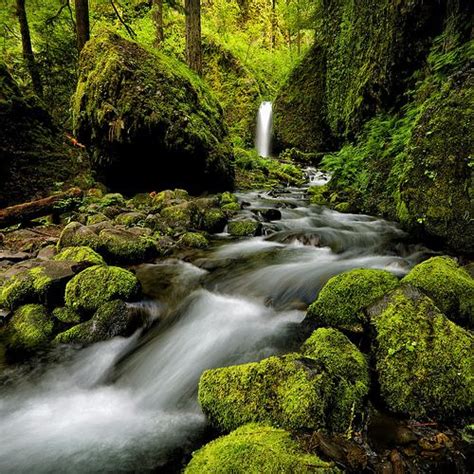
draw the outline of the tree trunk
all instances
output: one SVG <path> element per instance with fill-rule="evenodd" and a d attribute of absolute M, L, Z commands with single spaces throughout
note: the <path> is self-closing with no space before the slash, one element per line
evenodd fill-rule
<path fill-rule="evenodd" d="M 153 17 L 155 25 L 155 44 L 157 47 L 163 42 L 164 38 L 163 15 L 163 0 L 152 0 L 153 10 Z"/>
<path fill-rule="evenodd" d="M 89 11 L 88 0 L 75 0 L 76 25 L 77 33 L 77 47 L 80 54 L 85 44 L 90 38 Z"/>
<path fill-rule="evenodd" d="M 20 204 L 5 208 L 0 210 L 0 228 L 6 227 L 11 225 L 30 221 L 36 218 L 55 213 L 59 214 L 78 206 L 80 204 L 75 200 L 82 196 L 82 191 L 78 188 L 72 188 L 65 192 L 38 200 Z"/>
<path fill-rule="evenodd" d="M 36 62 L 32 48 L 30 33 L 26 12 L 25 4 L 25 0 L 17 0 L 16 4 L 22 42 L 23 56 L 30 74 L 32 81 L 34 91 L 39 97 L 43 97 L 43 90 L 42 83 L 37 63 Z"/>
<path fill-rule="evenodd" d="M 186 54 L 188 66 L 199 74 L 202 74 L 202 56 L 201 33 L 201 23 L 200 0 L 185 0 L 186 26 Z"/>

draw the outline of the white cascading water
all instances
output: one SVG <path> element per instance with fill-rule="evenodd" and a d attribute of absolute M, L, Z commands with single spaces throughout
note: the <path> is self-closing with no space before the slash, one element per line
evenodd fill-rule
<path fill-rule="evenodd" d="M 266 101 L 260 105 L 257 119 L 256 140 L 256 149 L 260 156 L 265 157 L 269 157 L 271 153 L 272 130 L 273 126 L 273 117 L 272 102 Z"/>
<path fill-rule="evenodd" d="M 127 339 L 117 338 L 82 349 L 59 347 L 55 363 L 36 365 L 33 371 L 21 367 L 7 367 L 0 376 L 0 472 L 10 473 L 157 472 L 174 472 L 167 463 L 176 459 L 176 470 L 181 468 L 180 450 L 189 454 L 199 443 L 207 424 L 197 402 L 197 387 L 200 375 L 206 369 L 257 360 L 288 349 L 292 330 L 305 318 L 301 307 L 315 299 L 319 290 L 331 276 L 352 268 L 384 268 L 401 276 L 427 255 L 423 247 L 397 243 L 404 233 L 391 223 L 365 215 L 344 214 L 319 206 L 308 206 L 304 189 L 289 188 L 282 194 L 251 192 L 240 195 L 241 200 L 249 201 L 253 210 L 275 208 L 281 209 L 282 220 L 265 223 L 267 235 L 227 243 L 210 249 L 193 264 L 171 260 L 142 266 L 136 271 L 149 293 L 156 293 L 155 299 L 135 303 L 134 307 L 148 313 L 150 319 L 163 322 L 142 335 L 138 333 Z M 324 185 L 325 177 L 314 172 L 311 181 Z M 240 212 L 252 216 L 252 210 L 245 209 Z"/>

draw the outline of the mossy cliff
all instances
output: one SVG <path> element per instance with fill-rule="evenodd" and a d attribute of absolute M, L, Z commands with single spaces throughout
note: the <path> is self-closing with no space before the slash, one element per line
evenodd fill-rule
<path fill-rule="evenodd" d="M 0 62 L 0 208 L 10 205 L 47 195 L 59 185 L 73 178 L 82 171 L 87 171 L 87 162 L 86 157 L 81 157 L 77 150 L 66 144 L 66 137 L 54 124 L 50 116 L 35 96 L 24 96 L 4 65 Z"/>
<path fill-rule="evenodd" d="M 431 2 L 352 1 L 340 0 L 325 3 L 318 13 L 319 32 L 313 48 L 292 75 L 296 75 L 281 91 L 275 102 L 277 135 L 285 138 L 283 145 L 312 144 L 314 151 L 325 151 L 335 145 L 343 147 L 338 152 L 326 155 L 322 162 L 324 167 L 334 175 L 327 189 L 351 205 L 352 210 L 381 215 L 399 221 L 410 231 L 461 252 L 472 253 L 474 238 L 472 175 L 473 136 L 471 132 L 474 100 L 472 79 L 469 70 L 472 59 L 472 45 L 470 25 L 472 20 L 472 3 L 463 1 Z M 313 131 L 309 126 L 290 129 L 297 121 L 318 123 Z M 319 104 L 311 111 L 308 104 Z"/>
<path fill-rule="evenodd" d="M 107 184 L 125 191 L 151 191 L 159 188 L 183 186 L 196 191 L 232 188 L 233 180 L 232 153 L 229 145 L 221 107 L 201 80 L 182 63 L 157 51 L 150 51 L 137 44 L 111 32 L 105 32 L 89 41 L 81 54 L 79 79 L 73 103 L 73 115 L 75 131 L 80 141 L 93 149 L 93 165 Z"/>

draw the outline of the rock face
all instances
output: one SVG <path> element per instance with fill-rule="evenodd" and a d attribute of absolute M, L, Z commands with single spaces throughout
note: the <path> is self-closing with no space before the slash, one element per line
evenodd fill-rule
<path fill-rule="evenodd" d="M 75 132 L 80 140 L 94 149 L 93 166 L 108 185 L 124 191 L 151 191 L 161 187 L 186 187 L 194 191 L 227 189 L 233 186 L 232 157 L 221 108 L 205 86 L 185 65 L 158 52 L 152 52 L 109 31 L 88 42 L 81 55 L 80 75 L 73 106 Z"/>
<path fill-rule="evenodd" d="M 185 470 L 185 474 L 196 474 L 216 472 L 224 474 L 230 474 L 239 472 L 252 473 L 280 473 L 284 474 L 297 473 L 336 473 L 340 471 L 330 463 L 324 462 L 313 454 L 305 453 L 299 445 L 292 438 L 290 434 L 284 430 L 261 424 L 252 423 L 241 427 L 228 435 L 214 440 L 193 454 L 193 458 Z"/>
<path fill-rule="evenodd" d="M 82 170 L 87 168 L 86 161 L 81 163 L 80 158 L 76 150 L 66 144 L 64 135 L 55 127 L 47 111 L 43 109 L 36 97 L 25 97 L 21 92 L 4 65 L 0 63 L 0 208 L 14 204 L 45 196 L 54 187 L 56 182 L 64 182 L 79 174 Z"/>
<path fill-rule="evenodd" d="M 465 330 L 455 324 L 442 314 L 432 300 L 411 285 L 403 285 L 387 295 L 380 301 L 374 304 L 368 311 L 375 337 L 373 342 L 376 367 L 381 394 L 387 405 L 392 411 L 418 417 L 432 415 L 442 418 L 448 418 L 454 414 L 472 411 L 474 407 L 474 337 L 471 332 Z"/>

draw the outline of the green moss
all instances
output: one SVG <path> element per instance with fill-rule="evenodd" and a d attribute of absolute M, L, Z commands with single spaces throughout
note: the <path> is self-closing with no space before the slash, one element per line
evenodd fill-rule
<path fill-rule="evenodd" d="M 189 229 L 191 226 L 193 215 L 192 209 L 188 204 L 184 203 L 164 208 L 160 213 L 162 217 L 167 223 L 170 227 L 178 229 Z"/>
<path fill-rule="evenodd" d="M 101 213 L 96 213 L 92 215 L 89 215 L 87 218 L 87 225 L 92 225 L 108 221 L 110 220 L 105 214 Z"/>
<path fill-rule="evenodd" d="M 345 432 L 351 429 L 354 418 L 359 416 L 364 407 L 363 402 L 368 392 L 369 381 L 368 366 L 364 357 L 346 337 L 337 331 L 326 329 L 319 329 L 303 346 L 304 355 L 292 354 L 280 357 L 271 357 L 260 362 L 204 371 L 199 384 L 199 401 L 204 412 L 213 424 L 224 430 L 230 430 L 248 422 L 268 422 L 285 428 L 298 430 L 313 429 L 325 429 L 336 432 Z"/>
<path fill-rule="evenodd" d="M 228 435 L 214 440 L 193 454 L 193 458 L 185 469 L 185 474 L 217 473 L 228 474 L 242 472 L 250 474 L 301 473 L 335 473 L 340 471 L 330 463 L 324 462 L 314 455 L 305 453 L 299 445 L 294 441 L 289 433 L 283 430 L 260 424 L 253 423 L 241 427 Z"/>
<path fill-rule="evenodd" d="M 238 198 L 233 193 L 227 192 L 225 192 L 220 195 L 219 200 L 221 206 L 228 205 L 226 204 L 238 203 Z"/>
<path fill-rule="evenodd" d="M 389 291 L 398 285 L 398 279 L 388 271 L 372 269 L 357 269 L 339 274 L 328 281 L 319 294 L 317 299 L 308 309 L 307 318 L 321 325 L 338 327 L 354 331 L 361 331 L 364 320 L 362 310 Z"/>
<path fill-rule="evenodd" d="M 99 233 L 100 246 L 100 250 L 106 257 L 107 261 L 115 263 L 125 264 L 140 263 L 150 259 L 156 255 L 156 248 L 155 241 L 151 238 L 145 235 L 140 235 L 119 229 L 104 229 Z"/>
<path fill-rule="evenodd" d="M 229 234 L 235 237 L 239 237 L 252 236 L 257 235 L 260 231 L 261 227 L 261 223 L 257 221 L 251 220 L 242 220 L 238 221 L 232 221 L 228 223 L 227 230 Z"/>
<path fill-rule="evenodd" d="M 233 187 L 232 153 L 221 107 L 202 80 L 179 61 L 154 48 L 147 49 L 112 32 L 106 30 L 88 42 L 81 54 L 79 79 L 73 102 L 74 127 L 79 140 L 93 149 L 92 164 L 108 184 L 128 189 L 151 190 L 171 182 L 197 190 L 219 190 Z M 150 147 L 155 151 L 151 159 L 149 153 Z"/>
<path fill-rule="evenodd" d="M 420 289 L 432 299 L 439 309 L 449 317 L 457 322 L 466 324 L 474 328 L 474 280 L 464 269 L 460 268 L 454 259 L 447 257 L 434 257 L 414 267 L 410 272 L 401 282 L 410 284 Z"/>
<path fill-rule="evenodd" d="M 198 248 L 204 248 L 208 247 L 209 243 L 205 236 L 199 233 L 195 232 L 187 232 L 181 236 L 178 242 L 181 246 L 185 247 Z"/>
<path fill-rule="evenodd" d="M 46 302 L 47 294 L 53 283 L 52 278 L 47 275 L 42 267 L 36 267 L 22 272 L 12 277 L 4 283 L 0 290 L 0 305 L 7 307 L 12 310 L 25 303 L 35 303 Z"/>
<path fill-rule="evenodd" d="M 65 299 L 67 306 L 82 313 L 92 312 L 96 310 L 103 304 L 114 299 L 122 299 L 127 301 L 135 299 L 139 295 L 140 287 L 139 282 L 133 273 L 122 268 L 97 265 L 86 269 L 74 277 L 66 286 Z"/>
<path fill-rule="evenodd" d="M 313 371 L 312 361 L 295 354 L 280 357 L 271 357 L 260 362 L 209 370 L 202 374 L 199 384 L 199 403 L 212 424 L 224 430 L 231 430 L 249 422 L 269 422 L 275 425 L 290 429 L 318 429 L 324 426 L 325 412 L 325 401 L 328 397 L 332 388 L 331 382 L 325 373 Z"/>
<path fill-rule="evenodd" d="M 136 225 L 141 224 L 145 221 L 146 216 L 143 214 L 139 212 L 126 212 L 128 213 L 123 213 L 118 215 L 115 219 L 115 222 L 120 225 L 123 225 L 127 227 L 131 227 Z"/>
<path fill-rule="evenodd" d="M 77 324 L 81 322 L 81 318 L 79 314 L 71 308 L 67 307 L 58 307 L 53 310 L 52 315 L 54 317 L 60 321 L 67 324 Z"/>
<path fill-rule="evenodd" d="M 83 246 L 89 247 L 94 250 L 98 250 L 100 244 L 98 235 L 93 230 L 88 227 L 84 226 L 78 222 L 71 222 L 65 226 L 61 233 L 58 243 L 58 249 L 62 249 L 66 247 Z"/>
<path fill-rule="evenodd" d="M 65 249 L 55 256 L 53 260 L 63 261 L 88 262 L 92 264 L 97 265 L 105 264 L 104 260 L 99 254 L 89 247 L 83 246 L 77 247 L 69 247 Z"/>
<path fill-rule="evenodd" d="M 310 338 L 305 341 L 301 348 L 301 353 L 305 356 L 316 360 L 333 379 L 334 387 L 330 395 L 332 399 L 326 402 L 328 407 L 326 425 L 336 432 L 349 432 L 353 427 L 354 419 L 363 412 L 365 399 L 369 391 L 370 384 L 368 363 L 365 357 L 347 337 L 337 330 L 330 328 L 321 328 L 313 332 Z"/>
<path fill-rule="evenodd" d="M 57 335 L 53 342 L 63 344 L 77 344 L 86 345 L 109 339 L 118 336 L 128 337 L 145 322 L 140 316 L 128 310 L 126 303 L 120 300 L 114 300 L 105 303 L 100 306 L 90 320 L 77 325 Z"/>
<path fill-rule="evenodd" d="M 374 352 L 379 383 L 382 396 L 391 410 L 415 417 L 431 415 L 440 418 L 449 418 L 455 413 L 471 411 L 474 407 L 474 336 L 469 332 L 459 327 L 444 316 L 429 298 L 413 287 L 404 285 L 391 293 L 369 310 L 375 335 Z"/>
<path fill-rule="evenodd" d="M 7 341 L 7 348 L 15 353 L 32 352 L 46 345 L 52 337 L 53 327 L 53 323 L 45 307 L 35 304 L 29 304 L 20 307 L 16 310 L 12 318 L 8 323 L 6 335 Z"/>
<path fill-rule="evenodd" d="M 222 211 L 235 212 L 242 210 L 240 204 L 236 202 L 231 202 L 233 203 L 228 203 L 221 206 Z"/>
<path fill-rule="evenodd" d="M 227 218 L 225 213 L 220 209 L 216 208 L 212 208 L 204 211 L 200 220 L 199 227 L 202 230 L 212 233 L 222 232 L 227 222 Z"/>
<path fill-rule="evenodd" d="M 308 189 L 308 193 L 310 197 L 311 204 L 319 205 L 323 206 L 328 205 L 329 201 L 328 200 L 328 188 L 326 184 L 322 186 L 312 186 Z"/>

